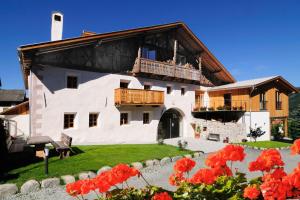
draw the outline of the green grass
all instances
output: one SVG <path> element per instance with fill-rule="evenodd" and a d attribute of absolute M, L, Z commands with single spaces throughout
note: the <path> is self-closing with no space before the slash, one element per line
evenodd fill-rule
<path fill-rule="evenodd" d="M 272 148 L 287 147 L 291 145 L 292 144 L 284 142 L 276 141 L 259 141 L 255 142 L 245 142 L 240 144 L 244 144 L 252 147 L 269 148 Z"/>
<path fill-rule="evenodd" d="M 68 158 L 61 160 L 56 156 L 51 157 L 49 160 L 49 173 L 48 177 L 59 177 L 62 175 L 66 175 L 68 174 L 75 175 L 83 171 L 88 171 L 88 170 L 96 172 L 100 168 L 106 165 L 113 166 L 119 163 L 130 163 L 138 161 L 144 161 L 150 159 L 160 159 L 164 157 L 170 156 L 182 155 L 187 154 L 192 152 L 185 150 L 180 150 L 175 147 L 167 145 L 149 144 L 143 144 L 139 145 L 108 145 L 86 146 L 76 146 L 72 149 L 82 153 L 78 153 Z M 8 173 L 12 174 L 16 174 L 18 177 L 8 180 L 8 182 L 16 183 L 19 186 L 26 181 L 30 179 L 34 179 L 39 180 L 46 178 L 44 174 L 44 162 L 42 161 L 12 170 Z"/>

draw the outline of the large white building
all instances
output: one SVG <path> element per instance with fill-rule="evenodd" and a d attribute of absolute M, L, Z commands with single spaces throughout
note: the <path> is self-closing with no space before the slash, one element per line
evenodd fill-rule
<path fill-rule="evenodd" d="M 249 117 L 249 107 L 251 115 L 255 111 L 251 109 L 251 93 L 249 87 L 234 88 L 240 90 L 249 90 L 244 96 L 238 94 L 240 98 L 236 98 L 232 88 L 230 93 L 220 94 L 223 99 L 218 100 L 211 97 L 210 89 L 219 86 L 236 83 L 235 79 L 183 22 L 175 23 L 100 34 L 85 31 L 80 37 L 60 40 L 55 35 L 55 41 L 23 46 L 18 49 L 25 84 L 29 91 L 30 119 L 30 136 L 47 135 L 55 139 L 59 139 L 61 132 L 65 133 L 73 138 L 75 144 L 131 143 L 151 143 L 160 138 L 187 137 L 194 137 L 200 132 L 200 137 L 206 138 L 208 134 L 219 134 L 221 140 L 227 137 L 231 140 L 240 140 L 246 137 L 251 122 L 253 126 L 260 126 L 269 133 L 265 139 L 269 139 L 270 125 L 270 116 L 267 110 L 260 110 L 254 114 L 254 118 Z M 264 85 L 277 81 L 276 85 L 287 82 L 281 77 L 265 79 Z M 295 90 L 291 85 L 285 85 L 282 91 L 288 94 Z M 62 20 L 62 18 L 53 16 L 53 20 Z M 58 29 L 62 32 L 62 25 L 57 25 Z M 220 91 L 226 91 L 223 87 Z"/>

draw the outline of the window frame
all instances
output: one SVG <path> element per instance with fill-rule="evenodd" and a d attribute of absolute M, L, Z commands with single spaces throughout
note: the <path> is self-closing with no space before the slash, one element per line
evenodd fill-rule
<path fill-rule="evenodd" d="M 278 90 L 276 90 L 275 93 L 275 104 L 276 110 L 282 110 L 282 103 L 281 92 Z"/>
<path fill-rule="evenodd" d="M 75 128 L 75 125 L 76 113 L 64 113 L 63 118 L 63 129 L 65 130 Z M 71 125 L 70 127 L 70 119 L 68 119 L 68 126 L 66 126 L 66 119 L 67 121 L 66 116 L 71 116 L 69 115 L 73 115 L 72 127 Z"/>
<path fill-rule="evenodd" d="M 145 125 L 146 124 L 150 124 L 151 120 L 150 118 L 151 116 L 150 112 L 146 111 L 147 112 L 143 112 L 143 117 L 142 115 L 143 119 L 143 124 Z M 148 113 L 148 118 L 147 122 L 146 122 L 144 117 L 146 113 L 147 115 Z"/>
<path fill-rule="evenodd" d="M 89 128 L 97 127 L 99 124 L 99 113 L 95 112 L 90 112 L 89 115 Z M 96 116 L 96 120 L 93 120 L 91 124 L 91 116 Z M 95 121 L 95 125 L 94 123 Z"/>
<path fill-rule="evenodd" d="M 124 112 L 120 112 L 120 116 L 119 121 L 120 126 L 124 126 L 125 124 L 125 126 L 130 124 L 130 113 L 126 111 L 122 111 Z M 127 114 L 127 123 L 123 123 L 122 120 L 122 116 L 123 114 Z"/>

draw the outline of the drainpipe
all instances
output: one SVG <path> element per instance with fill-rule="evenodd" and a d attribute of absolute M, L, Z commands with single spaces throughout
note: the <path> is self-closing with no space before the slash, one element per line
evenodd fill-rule
<path fill-rule="evenodd" d="M 253 85 L 252 84 L 251 88 L 249 102 L 250 106 L 249 104 L 250 118 L 250 132 L 252 128 L 252 97 L 251 97 L 254 90 L 255 90 L 255 86 Z M 251 142 L 251 138 L 250 136 L 250 140 Z"/>

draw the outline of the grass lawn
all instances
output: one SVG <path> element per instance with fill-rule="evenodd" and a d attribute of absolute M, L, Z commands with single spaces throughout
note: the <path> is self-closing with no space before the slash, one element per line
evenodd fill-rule
<path fill-rule="evenodd" d="M 287 147 L 292 145 L 291 144 L 291 143 L 282 142 L 278 141 L 259 141 L 255 142 L 245 142 L 240 144 L 243 144 L 254 147 L 271 148 Z"/>
<path fill-rule="evenodd" d="M 62 175 L 69 175 L 67 174 L 75 175 L 83 171 L 87 171 L 89 170 L 95 172 L 104 165 L 113 166 L 119 163 L 131 163 L 137 161 L 144 161 L 150 159 L 160 159 L 167 156 L 171 157 L 172 156 L 188 154 L 191 151 L 181 150 L 175 147 L 167 145 L 149 144 L 141 144 L 139 145 L 108 145 L 86 146 L 74 146 L 73 149 L 78 153 L 61 161 L 56 155 L 49 159 L 49 173 L 48 177 L 59 177 Z M 15 174 L 15 177 L 10 178 L 7 182 L 15 183 L 19 186 L 26 181 L 32 179 L 40 180 L 46 178 L 44 174 L 44 163 L 42 159 L 41 161 L 18 168 L 10 171 L 9 174 Z"/>

